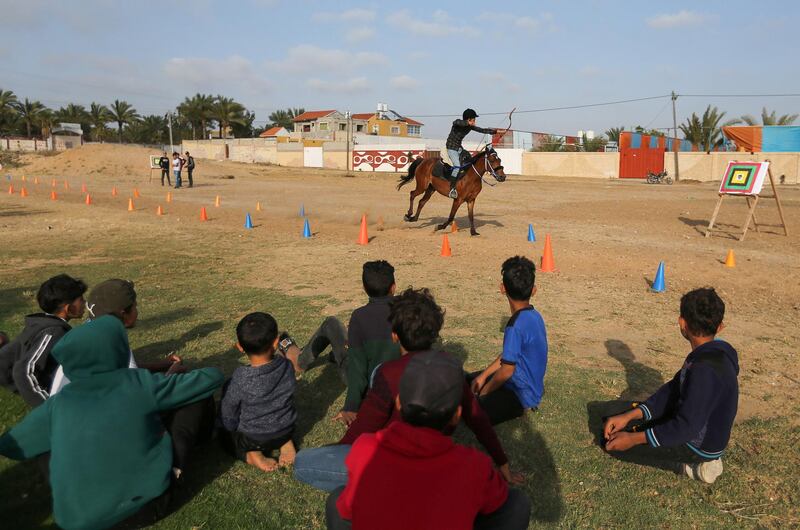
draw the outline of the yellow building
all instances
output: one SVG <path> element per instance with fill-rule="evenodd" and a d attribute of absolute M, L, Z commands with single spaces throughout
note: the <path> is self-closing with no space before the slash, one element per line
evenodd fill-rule
<path fill-rule="evenodd" d="M 372 113 L 352 114 L 353 121 L 360 120 L 367 120 L 366 130 L 362 131 L 355 131 L 373 135 L 384 136 L 411 137 L 421 137 L 421 128 L 424 124 L 413 119 L 401 116 L 393 111 L 389 110 Z"/>

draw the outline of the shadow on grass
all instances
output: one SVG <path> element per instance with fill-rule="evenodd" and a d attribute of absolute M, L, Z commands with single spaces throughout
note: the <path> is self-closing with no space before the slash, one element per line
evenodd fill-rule
<path fill-rule="evenodd" d="M 138 319 L 136 325 L 137 329 L 147 329 L 152 327 L 156 327 L 192 316 L 196 313 L 196 308 L 185 307 L 178 309 L 172 310 L 150 316 L 143 317 Z"/>
<path fill-rule="evenodd" d="M 0 517 L 4 521 L 13 521 L 13 527 L 20 528 L 57 528 L 54 524 L 48 521 L 52 512 L 50 488 L 36 460 L 29 460 L 22 462 L 14 463 L 0 473 Z"/>
<path fill-rule="evenodd" d="M 173 352 L 178 353 L 188 342 L 196 339 L 203 338 L 223 327 L 223 322 L 216 321 L 196 326 L 176 339 L 152 343 L 136 349 L 135 353 L 136 357 L 146 361 L 151 361 L 156 359 L 160 359 Z"/>
<path fill-rule="evenodd" d="M 319 421 L 326 421 L 326 415 L 328 410 L 345 389 L 335 364 L 326 362 L 321 368 L 312 368 L 304 374 L 304 378 L 299 381 L 295 393 L 295 403 L 297 414 L 294 439 L 299 448 L 302 448 L 305 437 Z M 312 379 L 310 372 L 317 372 Z M 328 357 L 323 355 L 320 359 L 325 359 Z"/>
<path fill-rule="evenodd" d="M 21 324 L 25 314 L 29 314 L 31 310 L 30 302 L 35 299 L 35 296 L 29 297 L 23 293 L 30 292 L 34 293 L 38 290 L 38 286 L 28 286 L 26 287 L 16 287 L 0 289 L 0 322 L 12 319 L 18 319 Z M 34 312 L 38 309 L 34 307 Z"/>
<path fill-rule="evenodd" d="M 0 210 L 0 218 L 30 216 L 43 214 L 50 213 L 50 211 L 41 209 L 28 209 L 24 207 L 20 206 L 11 206 Z"/>
<path fill-rule="evenodd" d="M 620 395 L 619 399 L 624 400 L 645 399 L 661 386 L 665 382 L 660 372 L 637 361 L 630 347 L 622 341 L 614 339 L 606 339 L 605 344 L 608 355 L 621 363 L 625 371 L 627 387 Z"/>

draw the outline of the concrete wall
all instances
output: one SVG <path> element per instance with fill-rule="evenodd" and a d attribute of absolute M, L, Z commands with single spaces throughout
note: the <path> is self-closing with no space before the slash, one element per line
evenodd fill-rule
<path fill-rule="evenodd" d="M 49 137 L 47 140 L 20 138 L 0 138 L 0 150 L 27 152 L 47 150 L 51 150 L 51 143 Z M 56 141 L 56 150 L 63 150 L 70 148 L 63 140 L 65 138 L 74 143 L 71 147 L 80 147 L 80 137 L 75 137 L 59 136 L 60 141 Z"/>
<path fill-rule="evenodd" d="M 778 183 L 783 175 L 787 184 L 800 184 L 800 153 L 758 153 L 754 154 L 738 152 L 713 152 L 709 154 L 702 152 L 680 152 L 678 162 L 681 179 L 704 181 L 721 181 L 729 161 L 759 161 L 770 160 L 772 173 Z M 665 153 L 665 168 L 670 176 L 675 176 L 674 161 L 674 153 Z"/>
<path fill-rule="evenodd" d="M 579 153 L 557 152 L 523 152 L 522 157 L 522 174 L 532 176 L 580 177 L 593 178 L 617 178 L 619 171 L 619 153 Z"/>

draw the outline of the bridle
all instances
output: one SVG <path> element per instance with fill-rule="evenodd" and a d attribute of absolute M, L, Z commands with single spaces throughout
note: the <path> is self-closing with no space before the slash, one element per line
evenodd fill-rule
<path fill-rule="evenodd" d="M 501 182 L 497 172 L 503 170 L 502 164 L 495 167 L 491 164 L 490 155 L 498 155 L 490 143 L 484 148 L 483 156 L 485 159 L 485 168 L 484 173 L 479 173 L 474 162 L 471 165 L 472 169 L 481 180 L 486 184 L 492 187 L 496 185 L 496 183 Z M 488 181 L 483 177 L 486 172 L 490 173 L 495 180 L 495 182 Z"/>

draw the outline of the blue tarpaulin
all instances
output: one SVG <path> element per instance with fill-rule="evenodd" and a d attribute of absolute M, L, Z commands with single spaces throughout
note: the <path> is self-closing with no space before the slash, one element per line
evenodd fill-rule
<path fill-rule="evenodd" d="M 764 126 L 762 130 L 762 152 L 800 152 L 800 126 Z"/>
<path fill-rule="evenodd" d="M 633 133 L 631 136 L 631 148 L 639 149 L 641 146 L 642 139 L 642 135 L 638 133 Z"/>

